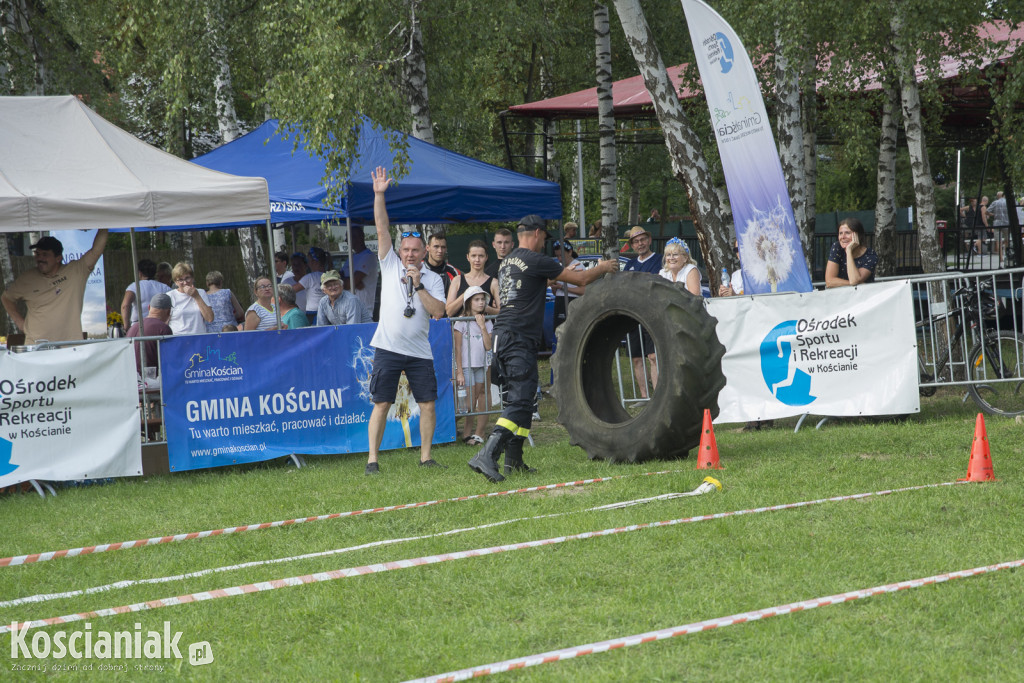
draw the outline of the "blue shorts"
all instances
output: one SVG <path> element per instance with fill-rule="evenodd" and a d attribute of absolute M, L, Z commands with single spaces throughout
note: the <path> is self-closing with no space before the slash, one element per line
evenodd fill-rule
<path fill-rule="evenodd" d="M 396 398 L 402 372 L 404 371 L 411 391 L 416 402 L 421 404 L 437 400 L 437 383 L 432 359 L 424 359 L 395 353 L 382 349 L 376 349 L 369 386 L 372 403 L 394 403 Z"/>

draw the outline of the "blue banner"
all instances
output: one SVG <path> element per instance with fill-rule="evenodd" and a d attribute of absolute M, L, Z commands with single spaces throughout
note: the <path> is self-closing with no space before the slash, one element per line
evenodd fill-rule
<path fill-rule="evenodd" d="M 262 461 L 295 453 L 306 454 L 360 453 L 368 451 L 368 423 L 372 408 L 368 386 L 375 351 L 369 345 L 377 324 L 338 326 L 294 330 L 179 336 L 161 343 L 161 366 L 170 470 L 179 471 Z M 430 338 L 438 387 L 434 444 L 455 441 L 455 421 L 451 379 L 452 341 L 450 324 L 444 321 L 431 321 Z M 389 413 L 381 450 L 419 446 L 419 410 L 404 381 Z"/>

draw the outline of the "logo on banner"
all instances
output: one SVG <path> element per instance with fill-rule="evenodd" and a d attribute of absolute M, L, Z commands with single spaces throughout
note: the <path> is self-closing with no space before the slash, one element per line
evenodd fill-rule
<path fill-rule="evenodd" d="M 847 313 L 824 319 L 808 318 L 786 321 L 775 326 L 761 342 L 759 351 L 763 378 L 772 395 L 787 406 L 805 406 L 818 398 L 811 394 L 811 375 L 827 375 L 857 372 L 859 353 L 855 330 L 858 326 L 855 315 Z"/>
<path fill-rule="evenodd" d="M 774 327 L 762 341 L 760 345 L 760 355 L 762 376 L 773 396 L 786 405 L 795 406 L 808 405 L 818 397 L 811 395 L 811 375 L 797 367 L 796 358 L 793 348 L 797 338 L 797 320 L 788 320 Z"/>
<path fill-rule="evenodd" d="M 0 476 L 6 475 L 17 469 L 18 465 L 11 464 L 11 460 L 13 449 L 13 443 L 0 437 Z"/>
<path fill-rule="evenodd" d="M 188 360 L 188 365 L 184 372 L 185 384 L 231 381 L 244 380 L 244 370 L 238 363 L 237 352 L 233 351 L 229 354 L 222 357 L 221 350 L 207 346 L 205 354 L 198 352 L 191 355 Z"/>
<path fill-rule="evenodd" d="M 734 51 L 730 41 L 724 33 L 717 32 L 703 40 L 703 45 L 706 51 L 708 63 L 713 64 L 717 63 L 723 74 L 728 73 L 732 68 L 734 64 Z"/>

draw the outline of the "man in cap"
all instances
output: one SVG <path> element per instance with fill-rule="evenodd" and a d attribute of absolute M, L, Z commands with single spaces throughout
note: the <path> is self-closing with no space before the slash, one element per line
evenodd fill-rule
<path fill-rule="evenodd" d="M 574 285 L 587 285 L 609 272 L 618 270 L 618 261 L 603 261 L 587 271 L 572 271 L 542 253 L 545 241 L 550 236 L 540 216 L 531 214 L 520 220 L 517 229 L 519 246 L 505 258 L 499 271 L 499 289 L 500 309 L 494 325 L 494 356 L 505 394 L 502 412 L 488 440 L 469 462 L 469 467 L 495 483 L 505 479 L 498 470 L 498 459 L 505 453 L 504 469 L 507 474 L 517 471 L 533 471 L 523 460 L 523 447 L 532 423 L 533 409 L 538 386 L 537 352 L 541 345 L 545 297 L 548 280 L 558 280 Z"/>
<path fill-rule="evenodd" d="M 144 318 L 141 332 L 139 322 L 133 323 L 127 332 L 126 337 L 151 337 L 166 336 L 174 334 L 168 324 L 172 306 L 171 297 L 165 293 L 157 293 L 151 297 L 149 305 L 149 314 Z M 146 367 L 158 368 L 158 340 L 143 341 L 145 347 Z M 137 369 L 141 375 L 142 362 L 139 348 L 140 344 L 135 344 L 136 361 Z"/>
<path fill-rule="evenodd" d="M 38 340 L 59 341 L 82 340 L 81 319 L 86 282 L 103 252 L 107 241 L 107 229 L 97 231 L 92 247 L 79 258 L 62 265 L 63 244 L 53 236 L 44 236 L 30 247 L 35 251 L 36 269 L 22 273 L 0 297 L 11 321 L 26 334 L 26 344 L 35 344 Z M 23 300 L 27 311 L 24 317 L 19 313 L 18 302 Z"/>
<path fill-rule="evenodd" d="M 426 253 L 426 246 L 421 232 L 402 232 L 398 252 L 393 247 L 384 195 L 391 182 L 385 169 L 379 166 L 372 174 L 374 197 L 374 214 L 377 232 L 381 280 L 380 321 L 370 343 L 375 351 L 369 386 L 373 407 L 368 426 L 369 455 L 365 473 L 371 475 L 379 473 L 378 454 L 390 408 L 395 401 L 401 375 L 404 370 L 411 392 L 420 410 L 420 467 L 443 467 L 431 458 L 431 444 L 435 427 L 437 386 L 429 335 L 430 318 L 439 319 L 445 314 L 444 287 L 440 276 L 425 267 L 423 260 Z"/>
<path fill-rule="evenodd" d="M 637 329 L 629 333 L 627 339 L 634 370 L 634 375 L 640 389 L 641 398 L 648 398 L 648 393 L 643 359 L 645 355 L 650 363 L 650 376 L 652 388 L 656 388 L 658 377 L 658 370 L 654 343 L 648 332 L 638 325 Z M 652 235 L 641 226 L 633 226 L 625 235 L 630 246 L 636 254 L 635 258 L 629 260 L 622 270 L 626 271 L 651 273 L 657 276 L 662 268 L 662 259 L 660 254 L 651 251 Z"/>
<path fill-rule="evenodd" d="M 317 320 L 316 325 L 321 326 L 332 326 L 350 324 L 369 323 L 373 322 L 372 315 L 355 295 L 343 288 L 341 277 L 337 270 L 331 270 L 324 273 L 321 277 L 321 287 L 324 294 L 318 305 Z"/>

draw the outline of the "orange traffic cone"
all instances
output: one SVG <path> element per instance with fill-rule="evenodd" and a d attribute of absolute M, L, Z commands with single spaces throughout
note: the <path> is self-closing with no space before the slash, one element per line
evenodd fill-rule
<path fill-rule="evenodd" d="M 719 455 L 712 425 L 711 415 L 709 410 L 705 408 L 703 418 L 702 433 L 699 450 L 697 469 L 722 469 L 719 463 Z"/>
<path fill-rule="evenodd" d="M 978 413 L 976 420 L 975 434 L 970 455 L 967 476 L 959 481 L 979 482 L 986 481 L 995 481 L 991 457 L 983 415 Z"/>

